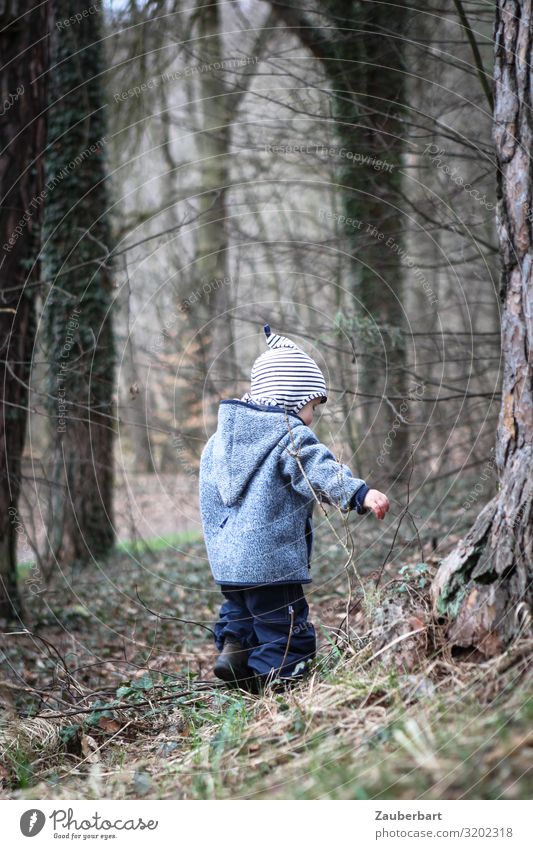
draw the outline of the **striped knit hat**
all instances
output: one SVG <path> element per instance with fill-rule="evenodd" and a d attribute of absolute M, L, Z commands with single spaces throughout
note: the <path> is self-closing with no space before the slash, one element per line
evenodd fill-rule
<path fill-rule="evenodd" d="M 291 412 L 298 413 L 311 399 L 320 398 L 323 404 L 327 399 L 327 389 L 324 375 L 314 360 L 306 354 L 292 341 L 286 337 L 271 332 L 270 326 L 266 323 L 264 330 L 269 350 L 258 357 L 252 366 L 250 392 L 245 394 L 242 400 L 250 401 L 260 404 L 282 406 Z"/>

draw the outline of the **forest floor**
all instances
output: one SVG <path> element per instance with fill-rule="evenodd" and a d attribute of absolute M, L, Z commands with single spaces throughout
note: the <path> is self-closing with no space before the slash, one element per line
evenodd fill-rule
<path fill-rule="evenodd" d="M 210 632 L 221 598 L 209 574 L 202 542 L 192 531 L 158 546 L 123 545 L 109 560 L 78 573 L 56 575 L 52 584 L 27 603 L 26 627 L 2 627 L 3 669 L 0 684 L 0 797 L 12 799 L 205 799 L 242 798 L 353 799 L 530 798 L 532 793 L 533 706 L 531 698 L 531 640 L 520 639 L 502 656 L 481 662 L 449 655 L 441 629 L 429 624 L 427 589 L 436 565 L 406 564 L 397 577 L 373 591 L 374 576 L 364 576 L 365 599 L 354 590 L 356 611 L 345 621 L 347 579 L 339 552 L 321 556 L 320 580 L 308 590 L 312 618 L 321 642 L 311 677 L 288 693 L 268 692 L 259 697 L 228 688 L 213 678 L 211 669 L 215 654 Z M 408 611 L 404 633 L 394 649 L 386 649 L 388 636 L 379 626 L 384 610 L 396 607 Z M 404 635 L 413 628 L 419 632 L 412 639 Z"/>

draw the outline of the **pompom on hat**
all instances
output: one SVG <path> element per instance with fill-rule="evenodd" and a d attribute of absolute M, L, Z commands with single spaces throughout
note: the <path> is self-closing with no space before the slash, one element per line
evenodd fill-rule
<path fill-rule="evenodd" d="M 319 398 L 323 404 L 327 401 L 327 390 L 325 378 L 317 363 L 291 340 L 284 336 L 272 333 L 270 326 L 266 324 L 263 328 L 269 350 L 258 357 L 252 366 L 250 392 L 245 394 L 242 400 L 270 406 L 280 406 L 291 412 L 297 413 L 311 400 Z"/>

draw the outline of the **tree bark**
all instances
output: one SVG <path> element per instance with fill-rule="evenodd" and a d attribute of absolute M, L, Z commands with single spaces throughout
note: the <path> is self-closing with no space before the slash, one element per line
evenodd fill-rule
<path fill-rule="evenodd" d="M 250 56 L 225 55 L 221 14 L 222 5 L 217 1 L 198 8 L 197 25 L 201 72 L 198 76 L 198 152 L 201 190 L 196 234 L 196 254 L 193 292 L 189 292 L 182 301 L 187 317 L 188 354 L 181 369 L 186 385 L 180 393 L 187 416 L 179 422 L 181 434 L 188 454 L 197 459 L 203 442 L 205 418 L 215 420 L 220 399 L 234 394 L 235 382 L 239 372 L 236 355 L 232 309 L 235 303 L 235 288 L 230 276 L 228 259 L 229 245 L 227 197 L 230 183 L 231 130 L 254 75 L 257 63 L 267 46 L 275 16 L 271 13 L 258 33 Z M 233 71 L 236 82 L 232 83 L 225 65 Z"/>
<path fill-rule="evenodd" d="M 346 221 L 345 234 L 351 250 L 352 266 L 351 297 L 342 309 L 341 329 L 354 338 L 355 349 L 365 349 L 358 383 L 362 394 L 408 397 L 405 367 L 406 354 L 401 330 L 405 327 L 402 254 L 403 240 L 400 214 L 397 209 L 402 180 L 399 168 L 404 148 L 402 125 L 399 119 L 404 103 L 405 76 L 402 39 L 408 30 L 408 9 L 405 3 L 387 4 L 340 0 L 330 0 L 302 9 L 302 4 L 285 0 L 269 0 L 279 18 L 322 64 L 332 89 L 336 133 L 340 149 L 345 151 L 337 170 Z M 392 427 L 395 436 L 391 443 L 387 464 L 382 470 L 391 481 L 406 478 L 409 457 L 407 427 L 385 401 L 366 399 L 361 411 L 362 429 L 368 456 L 379 456 L 385 438 Z M 318 14 L 325 24 L 312 24 Z M 372 166 L 372 162 L 383 162 L 383 166 Z"/>
<path fill-rule="evenodd" d="M 39 253 L 42 215 L 43 163 L 42 156 L 46 140 L 46 71 L 48 67 L 48 2 L 37 5 L 27 0 L 12 2 L 0 1 L 0 54 L 2 58 L 0 136 L 0 286 L 0 393 L 2 412 L 0 427 L 0 616 L 14 618 L 23 611 L 17 585 L 16 545 L 21 524 L 18 512 L 18 503 L 21 481 L 21 460 L 26 435 L 29 376 L 35 335 L 35 300 L 40 273 L 37 258 Z"/>
<path fill-rule="evenodd" d="M 533 334 L 533 231 L 531 217 L 532 200 L 533 96 L 530 80 L 533 57 L 532 0 L 498 0 L 495 27 L 494 141 L 496 150 L 498 190 L 497 225 L 501 257 L 501 286 L 503 370 L 502 401 L 496 440 L 495 462 L 499 479 L 499 493 L 482 511 L 468 534 L 441 564 L 432 588 L 434 612 L 448 623 L 447 633 L 452 647 L 463 650 L 473 649 L 485 656 L 497 654 L 530 623 L 533 570 L 533 457 L 533 388 L 531 355 Z"/>
<path fill-rule="evenodd" d="M 188 327 L 187 331 L 189 360 L 182 372 L 186 380 L 182 393 L 183 406 L 187 411 L 186 420 L 180 423 L 186 448 L 192 456 L 198 453 L 201 435 L 198 425 L 202 418 L 202 405 L 207 397 L 211 398 L 208 416 L 214 416 L 220 399 L 235 380 L 233 331 L 230 307 L 232 300 L 228 271 L 227 197 L 230 130 L 226 108 L 226 98 L 229 93 L 225 83 L 223 65 L 223 53 L 219 4 L 215 2 L 202 8 L 198 14 L 198 30 L 201 65 L 206 67 L 198 76 L 199 118 L 198 148 L 201 192 L 199 199 L 199 216 L 196 234 L 196 255 L 193 292 L 185 298 Z"/>
<path fill-rule="evenodd" d="M 110 202 L 106 168 L 106 116 L 101 81 L 103 53 L 99 9 L 85 16 L 85 0 L 53 0 L 55 21 L 65 20 L 79 14 L 81 20 L 54 33 L 46 175 L 48 190 L 44 226 L 43 266 L 49 289 L 44 316 L 49 365 L 49 410 L 52 421 L 51 477 L 52 485 L 48 538 L 50 569 L 57 559 L 82 562 L 108 553 L 114 542 L 112 495 L 113 485 L 113 445 L 115 428 L 114 377 L 115 354 L 112 315 L 112 272 L 106 255 L 111 251 Z"/>

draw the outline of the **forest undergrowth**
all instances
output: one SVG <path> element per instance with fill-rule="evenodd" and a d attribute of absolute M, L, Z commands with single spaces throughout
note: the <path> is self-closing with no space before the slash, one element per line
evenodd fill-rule
<path fill-rule="evenodd" d="M 457 799 L 529 798 L 532 791 L 531 639 L 520 637 L 501 656 L 487 660 L 448 651 L 443 625 L 431 619 L 428 590 L 438 562 L 405 562 L 394 578 L 383 579 L 376 588 L 377 573 L 365 574 L 349 595 L 342 559 L 333 547 L 329 562 L 321 561 L 321 578 L 307 593 L 320 644 L 310 678 L 287 693 L 269 691 L 258 697 L 215 681 L 211 669 L 216 654 L 210 631 L 221 599 L 206 568 L 202 542 L 189 536 L 169 548 L 122 548 L 104 563 L 75 574 L 58 573 L 51 585 L 33 598 L 26 627 L 1 628 L 5 670 L 0 683 L 0 791 L 4 799 L 242 798 Z"/>

